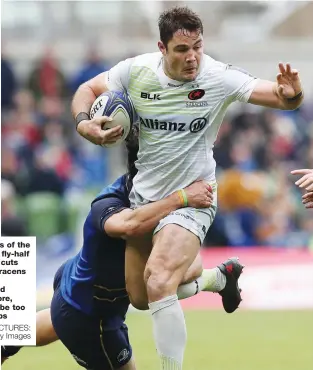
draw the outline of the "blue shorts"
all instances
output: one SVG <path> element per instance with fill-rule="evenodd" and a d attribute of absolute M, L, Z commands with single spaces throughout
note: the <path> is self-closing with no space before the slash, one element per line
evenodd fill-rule
<path fill-rule="evenodd" d="M 128 328 L 121 317 L 121 326 L 117 329 L 108 328 L 103 322 L 102 318 L 87 315 L 68 304 L 62 296 L 60 289 L 60 283 L 64 265 L 62 265 L 55 275 L 53 287 L 54 287 L 54 293 L 51 304 L 51 317 L 53 326 L 58 337 L 70 352 L 79 365 L 89 370 L 111 370 L 118 369 L 128 363 L 132 356 L 132 350 L 128 336 Z M 105 316 L 105 321 L 108 322 L 111 318 Z M 111 319 L 117 320 L 115 317 Z"/>

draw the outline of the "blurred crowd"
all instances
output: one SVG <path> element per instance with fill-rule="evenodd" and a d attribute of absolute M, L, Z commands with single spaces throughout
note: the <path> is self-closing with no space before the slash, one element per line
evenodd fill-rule
<path fill-rule="evenodd" d="M 82 197 L 86 192 L 94 195 L 108 182 L 110 171 L 107 150 L 93 145 L 77 135 L 70 111 L 70 100 L 80 84 L 109 68 L 110 63 L 100 59 L 95 51 L 90 51 L 85 62 L 73 76 L 67 76 L 49 50 L 35 66 L 23 82 L 18 80 L 13 67 L 3 54 L 1 58 L 1 97 L 2 118 L 1 167 L 2 235 L 30 235 L 38 229 L 44 239 L 56 234 L 73 234 L 78 220 L 64 208 L 64 204 L 76 203 L 76 217 Z M 219 210 L 205 241 L 206 246 L 257 246 L 255 245 L 297 248 L 313 248 L 313 221 L 312 212 L 305 210 L 301 202 L 301 193 L 294 183 L 296 179 L 289 174 L 291 170 L 299 168 L 313 168 L 313 109 L 308 102 L 299 109 L 291 112 L 250 108 L 245 106 L 227 115 L 219 133 L 214 149 L 219 187 Z M 57 214 L 44 234 L 45 224 L 49 218 L 49 212 Z M 79 195 L 74 202 L 73 193 Z"/>
<path fill-rule="evenodd" d="M 285 111 L 265 109 L 249 109 L 243 107 L 241 111 L 226 118 L 219 133 L 215 146 L 214 154 L 218 165 L 217 176 L 219 187 L 219 210 L 212 229 L 206 240 L 210 244 L 229 244 L 235 246 L 251 246 L 255 245 L 297 248 L 313 248 L 313 212 L 305 209 L 301 201 L 302 194 L 299 189 L 294 183 L 298 178 L 289 174 L 291 170 L 302 168 L 313 168 L 313 112 L 312 105 L 306 103 L 295 111 Z"/>
<path fill-rule="evenodd" d="M 1 100 L 2 136 L 1 145 L 2 205 L 2 235 L 31 235 L 35 232 L 44 238 L 55 234 L 68 232 L 69 228 L 67 220 L 69 216 L 64 209 L 67 200 L 75 194 L 83 195 L 88 191 L 94 195 L 108 182 L 109 167 L 107 157 L 107 152 L 104 148 L 92 145 L 77 134 L 70 110 L 70 103 L 73 95 L 80 84 L 107 69 L 106 63 L 99 58 L 95 51 L 88 52 L 88 58 L 77 72 L 70 76 L 66 76 L 51 51 L 47 51 L 22 82 L 17 77 L 13 67 L 3 54 L 1 58 Z M 48 207 L 55 216 L 53 223 L 54 227 L 46 228 L 35 220 L 40 219 Z"/>

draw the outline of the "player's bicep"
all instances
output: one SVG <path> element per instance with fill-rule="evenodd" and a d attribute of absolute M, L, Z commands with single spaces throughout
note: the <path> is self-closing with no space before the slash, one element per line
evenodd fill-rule
<path fill-rule="evenodd" d="M 109 89 L 105 81 L 105 72 L 99 74 L 93 78 L 84 83 L 86 84 L 85 85 L 89 87 L 92 90 L 96 97 L 100 96 L 103 93 L 109 90 Z"/>
<path fill-rule="evenodd" d="M 258 80 L 258 82 L 255 86 L 252 92 L 248 101 L 248 103 L 249 103 L 266 107 L 281 109 L 283 108 L 281 100 L 278 97 L 276 93 L 276 83 L 272 82 L 273 81 L 262 80 Z"/>

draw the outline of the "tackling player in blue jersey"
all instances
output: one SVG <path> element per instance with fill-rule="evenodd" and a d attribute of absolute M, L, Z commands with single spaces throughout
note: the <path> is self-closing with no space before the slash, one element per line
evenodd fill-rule
<path fill-rule="evenodd" d="M 134 370 L 135 366 L 129 341 L 127 327 L 124 321 L 130 302 L 126 289 L 124 268 L 125 264 L 125 239 L 142 235 L 153 229 L 159 220 L 172 210 L 181 207 L 180 197 L 175 193 L 165 199 L 134 210 L 129 209 L 129 194 L 132 178 L 136 172 L 134 165 L 137 151 L 137 131 L 134 127 L 132 140 L 128 140 L 129 172 L 104 189 L 94 200 L 84 225 L 84 243 L 80 252 L 61 266 L 56 273 L 54 281 L 54 294 L 51 304 L 51 321 L 49 309 L 38 313 L 37 328 L 37 345 L 45 345 L 59 338 L 68 349 L 79 364 L 87 369 L 100 370 L 113 369 Z M 231 259 L 214 269 L 201 271 L 201 263 L 196 260 L 187 272 L 182 285 L 178 289 L 178 296 L 184 299 L 203 290 L 220 292 L 224 299 L 224 308 L 229 312 L 229 305 L 236 309 L 241 301 L 237 281 L 236 268 L 231 272 L 225 266 L 236 266 L 236 260 Z M 199 207 L 206 207 L 214 200 L 210 190 L 204 182 L 198 182 L 191 185 L 184 190 L 190 204 Z M 3 359 L 13 355 L 18 351 L 18 347 L 2 347 Z"/>

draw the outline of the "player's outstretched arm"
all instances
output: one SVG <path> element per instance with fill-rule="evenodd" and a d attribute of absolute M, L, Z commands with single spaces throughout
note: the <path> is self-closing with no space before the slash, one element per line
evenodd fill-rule
<path fill-rule="evenodd" d="M 305 193 L 302 197 L 302 202 L 305 206 L 305 208 L 313 208 L 313 169 L 297 169 L 299 170 L 295 170 L 291 171 L 291 174 L 296 175 L 302 175 L 302 177 L 294 183 L 301 189 L 305 189 Z"/>
<path fill-rule="evenodd" d="M 188 206 L 196 208 L 206 208 L 211 206 L 213 202 L 213 196 L 211 187 L 203 181 L 197 181 L 184 189 L 184 192 L 179 191 L 172 194 L 162 200 L 148 204 L 136 209 L 125 209 L 118 213 L 112 215 L 104 224 L 104 229 L 107 234 L 112 237 L 119 237 L 125 239 L 138 237 L 152 231 L 157 225 L 159 221 L 173 211 L 188 205 Z M 186 196 L 187 203 L 185 203 L 184 197 Z"/>
<path fill-rule="evenodd" d="M 256 105 L 285 110 L 293 110 L 299 107 L 303 100 L 304 96 L 298 70 L 290 68 L 292 67 L 287 62 L 286 66 L 279 62 L 279 72 L 277 75 L 277 81 L 273 82 L 265 80 L 259 80 L 254 89 L 248 101 L 248 102 Z"/>

